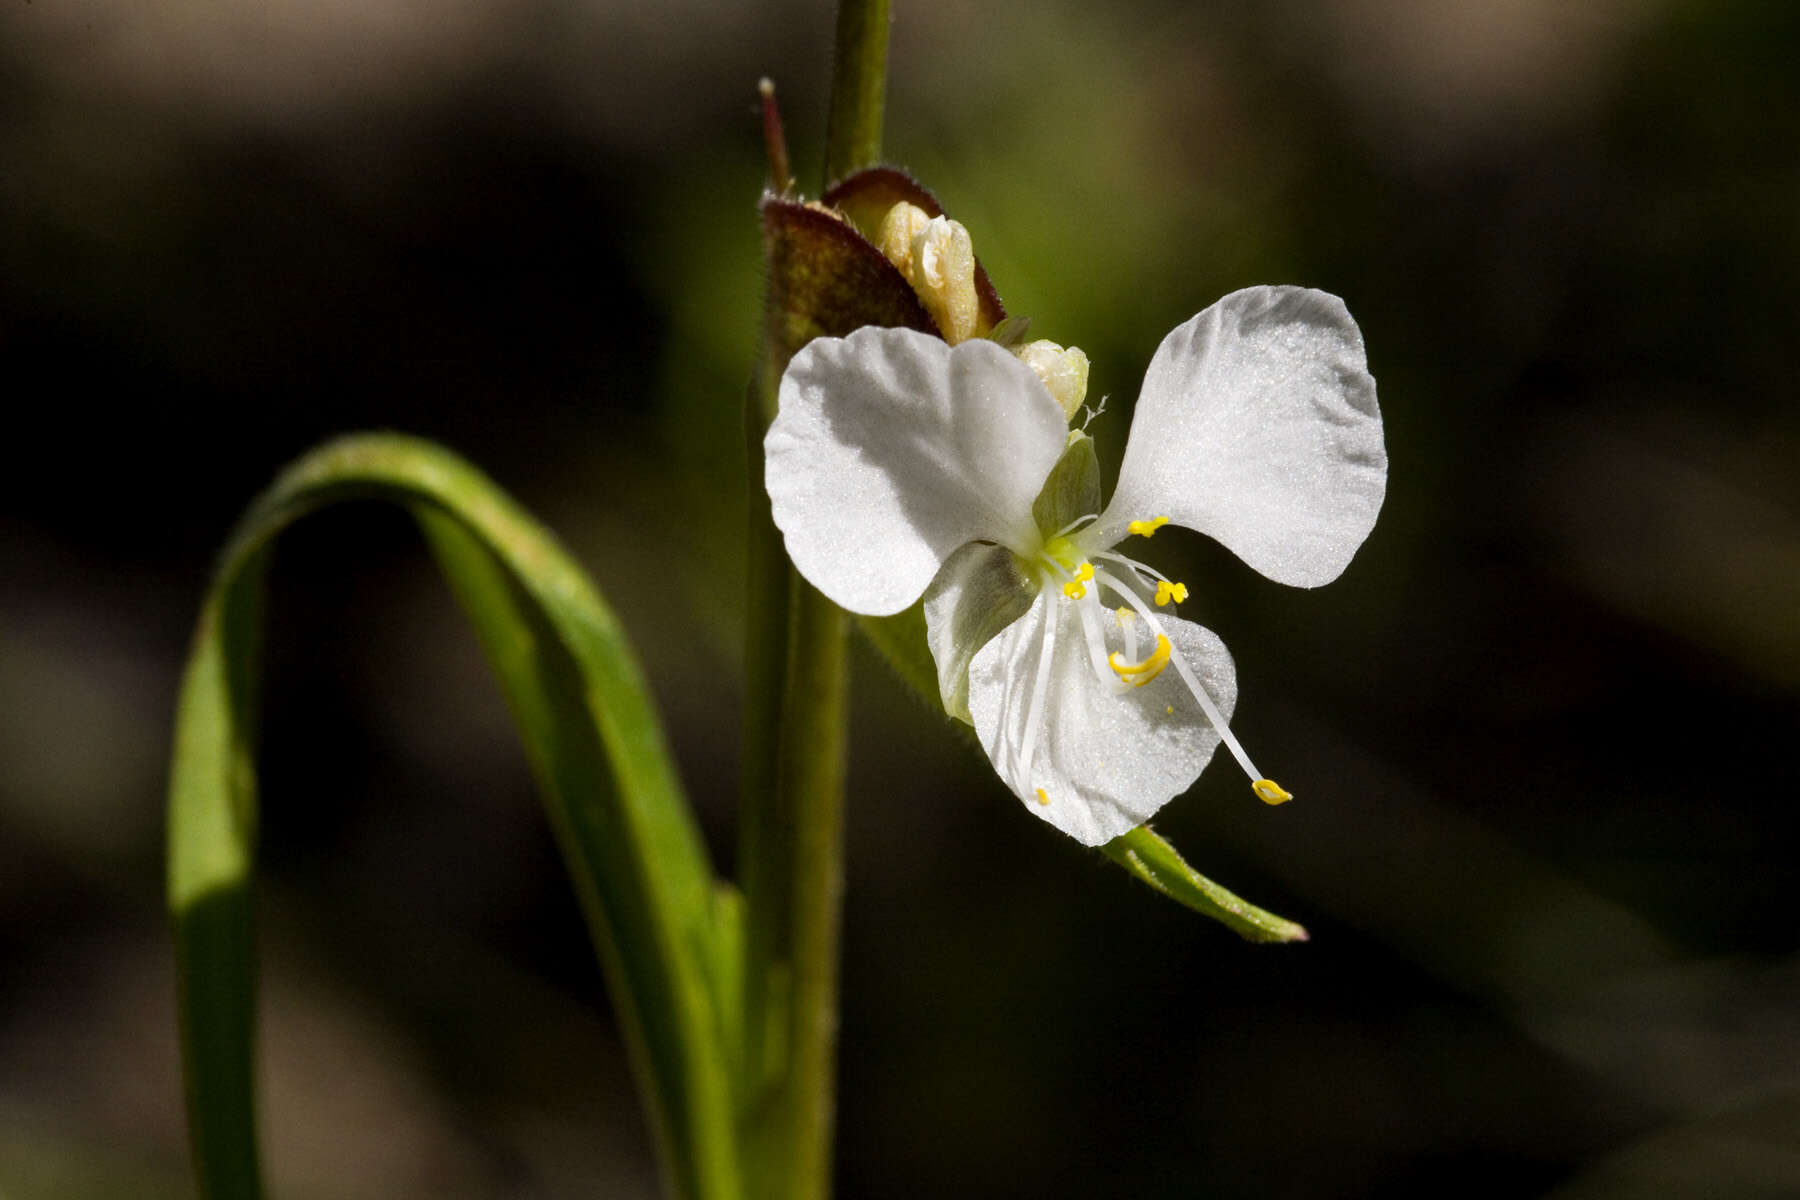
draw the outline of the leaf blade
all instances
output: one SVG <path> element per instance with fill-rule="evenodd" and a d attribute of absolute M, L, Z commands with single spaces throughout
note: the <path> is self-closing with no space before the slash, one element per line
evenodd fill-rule
<path fill-rule="evenodd" d="M 228 549 L 202 614 L 180 702 L 169 809 L 169 899 L 176 935 L 193 1151 L 203 1196 L 258 1195 L 250 1041 L 253 1019 L 250 902 L 255 836 L 255 673 L 261 570 L 272 538 L 301 515 L 338 500 L 369 497 L 399 502 L 412 510 L 501 679 L 627 1032 L 670 1183 L 677 1194 L 708 1198 L 739 1196 L 728 1053 L 730 1015 L 711 990 L 721 939 L 711 870 L 686 806 L 642 674 L 610 609 L 552 537 L 471 465 L 431 443 L 395 435 L 361 435 L 325 445 L 300 460 L 251 506 Z"/>

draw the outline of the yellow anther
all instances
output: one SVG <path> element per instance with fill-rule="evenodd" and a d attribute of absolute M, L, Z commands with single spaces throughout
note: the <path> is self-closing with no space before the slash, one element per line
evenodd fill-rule
<path fill-rule="evenodd" d="M 1168 715 L 1173 715 L 1173 708 L 1171 704 L 1165 708 L 1165 713 Z"/>
<path fill-rule="evenodd" d="M 1178 603 L 1186 601 L 1188 594 L 1188 590 L 1184 584 L 1161 580 L 1158 584 L 1155 600 L 1157 606 L 1167 605 L 1171 599 Z"/>
<path fill-rule="evenodd" d="M 1065 594 L 1071 598 L 1080 598 L 1084 596 L 1086 591 L 1084 583 L 1093 579 L 1094 570 L 1090 562 L 1082 562 L 1075 572 L 1075 579 L 1065 584 L 1063 588 Z"/>
<path fill-rule="evenodd" d="M 1072 581 L 1063 585 L 1063 590 L 1066 596 L 1073 599 L 1078 599 L 1085 596 L 1086 590 L 1082 583 L 1076 581 Z"/>
<path fill-rule="evenodd" d="M 1108 662 L 1112 669 L 1123 679 L 1135 686 L 1143 686 L 1157 677 L 1170 660 L 1171 646 L 1168 636 L 1158 634 L 1156 649 L 1140 663 L 1134 664 L 1122 663 L 1116 651 L 1109 655 Z"/>
<path fill-rule="evenodd" d="M 1068 538 L 1059 536 L 1051 539 L 1045 544 L 1044 553 L 1065 569 L 1074 571 L 1079 560 L 1079 555 L 1073 543 Z"/>
<path fill-rule="evenodd" d="M 1134 520 L 1128 523 L 1128 534 L 1149 538 L 1153 536 L 1157 529 L 1168 523 L 1169 519 L 1166 515 L 1161 515 L 1148 521 Z"/>
<path fill-rule="evenodd" d="M 1283 804 L 1293 799 L 1292 794 L 1282 788 L 1271 779 L 1259 779 L 1252 783 L 1253 791 L 1262 801 L 1271 806 Z"/>
<path fill-rule="evenodd" d="M 1050 798 L 1045 789 L 1040 787 L 1036 789 L 1036 795 L 1037 801 L 1040 805 L 1047 806 L 1051 803 Z"/>

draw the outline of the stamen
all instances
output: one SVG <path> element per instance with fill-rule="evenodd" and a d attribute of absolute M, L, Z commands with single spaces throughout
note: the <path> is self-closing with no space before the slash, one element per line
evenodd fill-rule
<path fill-rule="evenodd" d="M 1213 700 L 1183 656 L 1171 647 L 1170 660 L 1227 748 L 1251 780 L 1256 781 L 1267 778 L 1257 770 L 1236 738 Z M 1130 604 L 1160 638 L 1164 636 L 1159 622 L 1140 597 L 1108 573 L 1100 572 L 1096 574 L 1096 583 L 1122 597 Z"/>
<path fill-rule="evenodd" d="M 1057 532 L 1052 539 L 1063 538 L 1085 524 L 1090 523 L 1098 519 L 1098 513 L 1090 513 L 1079 517 L 1072 521 Z"/>
<path fill-rule="evenodd" d="M 1172 600 L 1178 603 L 1185 602 L 1188 596 L 1188 590 L 1184 584 L 1171 582 L 1165 578 L 1158 582 L 1155 600 L 1155 604 L 1160 607 L 1166 605 Z"/>
<path fill-rule="evenodd" d="M 1121 606 L 1115 612 L 1124 635 L 1125 643 L 1125 659 L 1136 660 L 1138 656 L 1137 645 L 1136 615 L 1129 607 Z"/>
<path fill-rule="evenodd" d="M 1094 578 L 1094 568 L 1090 562 L 1083 562 L 1076 570 L 1074 579 L 1064 585 L 1063 590 L 1068 597 L 1078 599 L 1086 594 L 1085 582 L 1090 581 Z"/>
<path fill-rule="evenodd" d="M 1056 612 L 1054 606 L 1045 606 L 1039 656 L 1030 705 L 1026 714 L 1024 743 L 1020 751 L 1018 775 L 1023 779 L 1029 779 L 1038 725 L 1047 692 L 1055 638 Z"/>
<path fill-rule="evenodd" d="M 1269 779 L 1258 779 L 1252 783 L 1253 792 L 1268 805 L 1273 806 L 1283 804 L 1293 799 L 1292 795 L 1273 781 Z"/>
<path fill-rule="evenodd" d="M 1036 798 L 1038 803 L 1043 806 L 1048 806 L 1051 801 L 1045 789 L 1040 787 L 1036 789 Z"/>
<path fill-rule="evenodd" d="M 1108 669 L 1108 659 L 1099 613 L 1099 603 L 1096 595 L 1077 602 L 1076 610 L 1080 620 L 1092 670 L 1103 685 L 1108 685 L 1121 692 L 1125 690 L 1126 685 L 1114 677 Z"/>
<path fill-rule="evenodd" d="M 1146 685 L 1159 675 L 1170 660 L 1171 644 L 1167 636 L 1158 634 L 1156 650 L 1141 662 L 1134 664 L 1120 662 L 1117 651 L 1108 657 L 1108 664 L 1121 678 L 1138 687 Z"/>
<path fill-rule="evenodd" d="M 1128 523 L 1128 534 L 1151 538 L 1158 529 L 1169 522 L 1169 517 L 1163 514 L 1148 521 L 1140 520 L 1134 520 Z"/>
<path fill-rule="evenodd" d="M 1146 584 L 1167 580 L 1166 576 L 1152 567 L 1112 551 L 1102 551 L 1093 555 L 1093 559 L 1116 563 L 1146 582 Z"/>

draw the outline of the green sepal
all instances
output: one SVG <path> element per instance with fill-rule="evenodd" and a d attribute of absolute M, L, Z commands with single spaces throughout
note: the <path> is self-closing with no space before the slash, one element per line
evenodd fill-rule
<path fill-rule="evenodd" d="M 866 325 L 909 328 L 941 337 L 940 331 L 904 277 L 876 247 L 847 222 L 830 213 L 769 194 L 761 204 L 767 271 L 767 346 L 778 356 L 774 364 L 777 376 L 791 356 L 815 336 L 842 337 Z"/>
<path fill-rule="evenodd" d="M 932 192 L 902 169 L 881 165 L 854 172 L 829 186 L 821 198 L 822 202 L 842 211 L 870 242 L 876 240 L 883 220 L 895 203 L 911 203 L 931 216 L 944 215 L 943 207 Z"/>
<path fill-rule="evenodd" d="M 883 219 L 895 203 L 910 202 L 930 216 L 946 215 L 944 208 L 932 192 L 904 171 L 892 166 L 880 165 L 853 172 L 830 186 L 821 198 L 824 203 L 842 211 L 871 243 L 876 242 Z M 1007 314 L 998 294 L 977 255 L 975 281 L 979 304 L 978 333 L 988 330 L 1006 320 Z"/>
<path fill-rule="evenodd" d="M 1099 514 L 1101 505 L 1101 475 L 1092 439 L 1082 431 L 1070 431 L 1063 454 L 1050 472 L 1032 507 L 1033 518 L 1042 536 L 1047 540 L 1058 535 L 1081 518 Z"/>
<path fill-rule="evenodd" d="M 1310 937 L 1303 926 L 1250 904 L 1192 869 L 1175 849 L 1147 826 L 1141 826 L 1100 847 L 1104 853 L 1138 879 L 1194 911 L 1222 923 L 1247 940 L 1262 943 L 1304 942 Z"/>
<path fill-rule="evenodd" d="M 1014 315 L 1007 317 L 996 324 L 983 336 L 1006 348 L 1011 349 L 1024 343 L 1028 335 L 1032 318 L 1022 315 Z"/>

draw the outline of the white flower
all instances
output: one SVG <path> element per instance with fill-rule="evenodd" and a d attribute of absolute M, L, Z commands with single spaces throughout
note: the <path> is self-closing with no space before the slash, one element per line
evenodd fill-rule
<path fill-rule="evenodd" d="M 1231 658 L 1215 634 L 1166 610 L 1187 589 L 1113 548 L 1170 522 L 1211 535 L 1273 581 L 1311 588 L 1338 576 L 1372 527 L 1385 495 L 1386 461 L 1381 420 L 1359 330 L 1338 297 L 1297 287 L 1256 287 L 1231 294 L 1176 329 L 1160 345 L 1143 384 L 1115 493 L 1102 510 L 1091 442 L 1068 430 L 1063 413 L 1034 372 L 1006 349 L 980 339 L 953 346 L 917 332 L 877 327 L 811 342 L 792 360 L 780 384 L 778 415 L 765 437 L 767 490 L 790 557 L 803 576 L 841 607 L 866 615 L 895 614 L 922 597 L 946 711 L 972 722 L 996 770 L 1029 809 L 1087 845 L 1100 845 L 1140 824 L 1194 781 L 1222 739 L 1268 802 L 1288 797 L 1255 769 L 1226 724 L 1237 694 Z"/>

